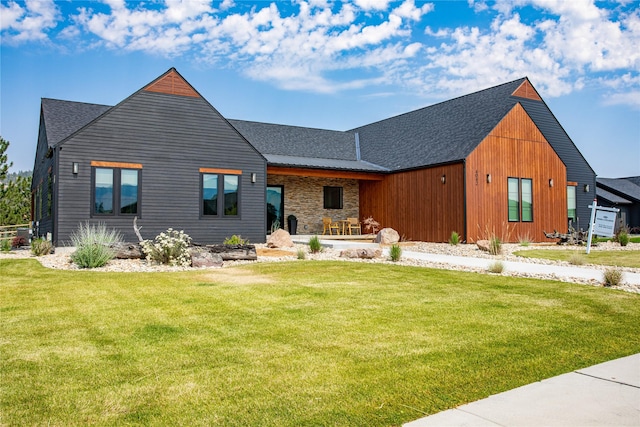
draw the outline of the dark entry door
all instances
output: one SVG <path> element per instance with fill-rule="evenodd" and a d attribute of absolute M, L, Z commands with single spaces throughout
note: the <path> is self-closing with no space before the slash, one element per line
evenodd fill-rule
<path fill-rule="evenodd" d="M 278 228 L 285 228 L 284 223 L 284 186 L 280 185 L 269 185 L 267 188 L 267 198 L 266 196 L 267 204 L 267 232 L 270 232 L 275 229 L 275 225 L 277 224 Z"/>

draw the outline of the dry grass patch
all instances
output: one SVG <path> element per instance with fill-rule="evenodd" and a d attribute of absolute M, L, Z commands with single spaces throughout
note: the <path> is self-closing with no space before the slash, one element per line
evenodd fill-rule
<path fill-rule="evenodd" d="M 268 276 L 261 274 L 257 274 L 251 271 L 240 268 L 223 268 L 211 271 L 207 271 L 207 273 L 198 277 L 205 283 L 220 284 L 240 285 L 259 284 L 270 284 L 275 283 L 274 279 Z"/>

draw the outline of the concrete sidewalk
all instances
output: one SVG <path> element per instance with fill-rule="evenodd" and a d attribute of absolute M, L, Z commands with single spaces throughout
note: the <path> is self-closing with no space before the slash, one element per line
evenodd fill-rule
<path fill-rule="evenodd" d="M 521 387 L 405 424 L 404 427 L 459 426 L 599 426 L 640 426 L 640 353 L 555 377 Z"/>

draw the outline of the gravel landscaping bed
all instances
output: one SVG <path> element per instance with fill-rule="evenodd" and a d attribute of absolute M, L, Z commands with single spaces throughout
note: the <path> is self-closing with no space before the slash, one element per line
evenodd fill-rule
<path fill-rule="evenodd" d="M 502 244 L 502 255 L 494 256 L 481 250 L 474 244 L 449 245 L 445 243 L 405 242 L 400 244 L 404 252 L 418 252 L 509 261 L 550 265 L 559 265 L 570 266 L 568 262 L 522 257 L 513 255 L 514 252 L 534 249 L 557 250 L 564 250 L 575 248 L 576 252 L 584 252 L 585 248 L 576 246 L 563 246 L 552 244 L 533 244 L 526 246 L 515 244 Z M 394 263 L 384 256 L 373 259 L 349 259 L 340 257 L 340 250 L 325 248 L 321 253 L 309 254 L 307 245 L 297 244 L 291 248 L 268 249 L 265 244 L 257 244 L 258 261 L 226 261 L 223 268 L 233 266 L 258 262 L 271 262 L 296 261 L 299 250 L 305 251 L 307 260 L 338 260 L 348 262 L 383 263 L 467 271 L 490 274 L 486 269 L 467 267 L 442 263 L 437 263 L 403 257 L 400 261 Z M 0 258 L 36 258 L 44 267 L 56 269 L 79 270 L 77 266 L 70 261 L 70 255 L 74 249 L 69 247 L 56 248 L 55 254 L 39 257 L 34 257 L 29 250 L 15 250 L 8 253 L 0 253 Z M 132 272 L 161 272 L 195 270 L 195 268 L 176 267 L 153 264 L 143 260 L 112 260 L 104 267 L 92 269 L 91 271 Z M 566 281 L 601 286 L 601 282 L 576 278 L 562 278 L 552 274 L 526 274 L 507 270 L 500 274 L 504 276 L 525 277 Z M 592 251 L 640 250 L 640 243 L 631 243 L 625 248 L 616 243 L 608 242 L 592 247 Z M 626 291 L 640 293 L 640 287 L 634 285 L 622 284 L 618 288 Z M 605 266 L 586 264 L 581 267 L 604 271 L 609 267 Z M 623 271 L 640 273 L 640 268 L 619 268 Z"/>

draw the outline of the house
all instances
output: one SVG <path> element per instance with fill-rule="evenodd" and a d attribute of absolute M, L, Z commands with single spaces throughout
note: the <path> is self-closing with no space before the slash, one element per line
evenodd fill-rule
<path fill-rule="evenodd" d="M 276 219 L 283 227 L 288 214 L 297 216 L 299 234 L 322 233 L 321 218 L 372 217 L 411 240 L 446 241 L 454 230 L 468 241 L 476 241 L 493 232 L 513 241 L 526 237 L 534 241 L 543 240 L 542 230 L 566 230 L 569 224 L 586 226 L 590 214 L 588 206 L 595 197 L 595 174 L 527 78 L 514 81 L 347 131 L 339 131 L 225 119 L 173 68 L 114 107 L 43 98 L 33 183 L 33 210 L 39 236 L 50 232 L 54 242 L 68 241 L 71 232 L 83 221 L 101 221 L 122 231 L 126 239 L 134 239 L 132 221 L 136 216 L 146 239 L 170 227 L 186 231 L 196 242 L 215 243 L 234 233 L 261 243 Z"/>
<path fill-rule="evenodd" d="M 631 231 L 635 233 L 640 233 L 640 175 L 635 177 L 619 178 L 597 178 L 596 186 L 597 201 L 600 206 L 613 207 L 620 209 L 618 218 L 621 225 L 628 226 Z"/>

